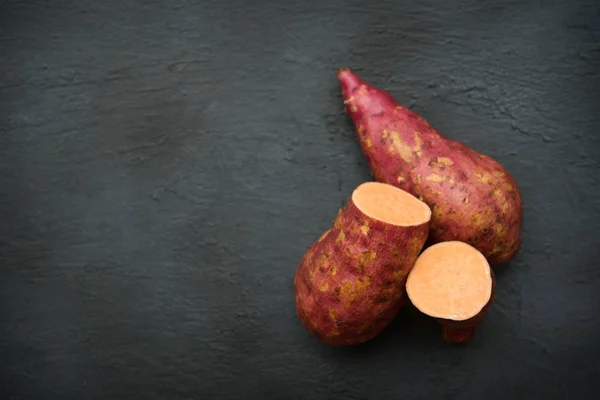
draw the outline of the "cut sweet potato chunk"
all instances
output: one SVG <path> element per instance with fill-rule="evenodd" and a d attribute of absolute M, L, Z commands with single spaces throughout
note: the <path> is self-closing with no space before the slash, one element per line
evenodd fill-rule
<path fill-rule="evenodd" d="M 436 244 L 425 250 L 418 258 L 407 280 L 406 289 L 409 297 L 414 306 L 422 312 L 439 320 L 444 327 L 444 337 L 451 342 L 463 342 L 469 340 L 473 335 L 475 327 L 482 320 L 493 297 L 494 283 L 493 273 L 486 259 L 481 252 L 468 244 L 457 241 L 450 241 Z"/>
<path fill-rule="evenodd" d="M 312 334 L 329 345 L 344 346 L 363 343 L 377 336 L 396 316 L 406 300 L 405 285 L 407 277 L 428 238 L 431 211 L 427 205 L 412 195 L 390 185 L 382 183 L 368 182 L 357 187 L 345 205 L 338 213 L 331 227 L 310 246 L 300 261 L 294 279 L 296 311 L 301 323 Z"/>

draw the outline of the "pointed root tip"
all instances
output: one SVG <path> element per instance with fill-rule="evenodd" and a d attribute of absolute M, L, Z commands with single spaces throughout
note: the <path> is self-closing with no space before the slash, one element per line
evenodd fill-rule
<path fill-rule="evenodd" d="M 350 90 L 354 88 L 359 86 L 363 81 L 348 68 L 339 68 L 337 75 L 338 79 L 346 90 Z"/>

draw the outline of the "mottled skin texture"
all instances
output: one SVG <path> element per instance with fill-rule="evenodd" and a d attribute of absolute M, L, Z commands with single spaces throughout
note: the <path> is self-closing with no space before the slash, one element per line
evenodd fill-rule
<path fill-rule="evenodd" d="M 469 319 L 463 321 L 459 321 L 437 318 L 437 320 L 442 326 L 442 333 L 444 340 L 450 343 L 465 343 L 471 340 L 475 333 L 477 326 L 482 323 L 489 310 L 496 298 L 495 292 L 495 284 L 496 282 L 495 275 L 491 267 L 490 270 L 492 281 L 492 289 L 490 299 L 488 302 L 477 315 Z"/>
<path fill-rule="evenodd" d="M 454 240 L 466 242 L 479 250 L 491 264 L 505 263 L 520 250 L 520 233 L 522 222 L 522 202 L 521 195 L 513 178 L 499 163 L 492 159 L 440 134 L 418 114 L 400 105 L 386 92 L 370 86 L 347 69 L 342 69 L 338 74 L 347 111 L 354 122 L 361 147 L 376 180 L 394 185 L 420 198 L 432 208 L 431 230 L 429 238 L 432 243 Z"/>
<path fill-rule="evenodd" d="M 393 320 L 404 303 L 406 279 L 427 239 L 429 229 L 428 222 L 412 227 L 399 227 L 369 218 L 356 207 L 351 199 L 339 212 L 332 228 L 325 232 L 306 252 L 297 269 L 294 280 L 296 309 L 299 318 L 308 331 L 329 345 L 351 345 L 365 342 L 375 337 Z"/>

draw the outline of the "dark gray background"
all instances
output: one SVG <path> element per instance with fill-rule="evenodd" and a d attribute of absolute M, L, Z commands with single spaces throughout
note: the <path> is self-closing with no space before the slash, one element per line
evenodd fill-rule
<path fill-rule="evenodd" d="M 12 399 L 210 399 L 314 399 L 529 398 L 589 398 L 599 388 L 600 268 L 597 236 L 600 219 L 600 28 L 599 7 L 594 1 L 298 1 L 27 1 L 1 0 L 0 9 L 0 397 Z M 327 228 L 356 185 L 371 178 L 342 105 L 335 70 L 346 65 L 420 113 L 444 133 L 498 159 L 515 176 L 524 197 L 523 245 L 519 256 L 498 272 L 498 300 L 471 345 L 456 348 L 442 343 L 438 325 L 409 306 L 383 334 L 368 344 L 351 348 L 329 348 L 304 331 L 294 313 L 292 277 L 304 250 Z"/>

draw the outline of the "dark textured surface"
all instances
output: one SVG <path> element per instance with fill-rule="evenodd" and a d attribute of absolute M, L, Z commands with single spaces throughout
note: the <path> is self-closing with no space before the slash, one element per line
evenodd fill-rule
<path fill-rule="evenodd" d="M 600 276 L 597 232 L 600 221 L 600 49 L 599 6 L 593 0 L 569 1 L 416 1 L 243 1 L 4 1 L 0 8 L 0 399 L 176 398 L 267 399 L 530 398 L 592 398 L 599 386 Z M 345 65 L 419 112 L 440 131 L 498 159 L 515 176 L 524 197 L 525 215 L 522 252 L 505 268 L 498 270 L 497 301 L 472 343 L 460 349 L 442 342 L 438 325 L 408 308 L 379 338 L 359 347 L 340 349 L 323 346 L 304 330 L 294 314 L 292 276 L 305 248 L 327 228 L 356 185 L 370 178 L 348 117 L 344 116 L 335 71 Z"/>

